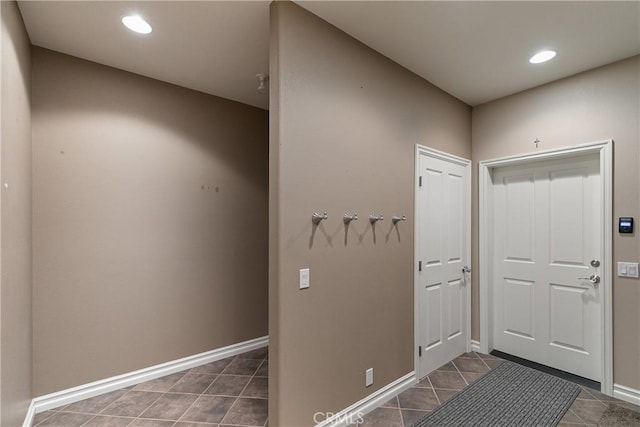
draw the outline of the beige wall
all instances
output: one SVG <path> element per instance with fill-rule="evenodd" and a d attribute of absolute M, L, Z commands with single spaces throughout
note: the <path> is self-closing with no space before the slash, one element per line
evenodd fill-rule
<path fill-rule="evenodd" d="M 413 274 L 414 150 L 417 143 L 470 158 L 470 108 L 291 2 L 274 2 L 271 11 L 271 125 L 270 262 L 270 424 L 284 427 L 313 425 L 314 412 L 340 410 L 413 370 Z M 301 291 L 297 289 L 298 269 L 310 267 L 311 288 Z M 352 224 L 345 236 L 342 214 L 357 211 L 361 219 Z M 311 221 L 312 212 L 326 210 L 330 217 L 314 230 Z M 383 213 L 387 219 L 371 230 L 367 218 L 370 213 Z M 365 369 L 374 368 L 375 384 L 369 388 L 364 387 Z M 389 219 L 392 214 L 406 214 L 409 220 L 393 228 Z"/>
<path fill-rule="evenodd" d="M 267 306 L 268 112 L 39 48 L 33 48 L 33 132 L 34 186 L 33 223 L 34 237 L 34 395 L 40 395 L 265 335 L 268 331 Z"/>
<path fill-rule="evenodd" d="M 638 262 L 640 257 L 640 240 L 637 233 L 628 236 L 617 234 L 617 217 L 622 216 L 640 217 L 640 203 L 638 189 L 640 181 L 638 162 L 640 158 L 640 57 L 635 57 L 473 108 L 473 146 L 474 176 L 477 176 L 477 161 L 537 151 L 533 142 L 537 138 L 541 141 L 538 150 L 545 150 L 608 139 L 614 139 L 614 201 L 613 212 L 614 220 L 613 263 L 620 261 Z M 640 282 L 636 279 L 614 277 L 613 285 L 614 369 L 614 382 L 636 389 L 640 389 Z M 473 337 L 479 338 L 478 274 L 473 275 Z M 474 249 L 473 270 L 478 271 L 477 229 L 477 180 L 474 184 L 473 207 Z"/>
<path fill-rule="evenodd" d="M 0 175 L 0 241 L 0 330 L 1 334 L 0 361 L 0 426 L 16 426 L 22 424 L 32 397 L 31 378 L 32 348 L 31 296 L 32 292 L 31 195 L 31 110 L 30 101 L 31 83 L 30 44 L 17 4 L 12 1 L 0 1 L 2 25 L 1 44 L 1 70 Z"/>

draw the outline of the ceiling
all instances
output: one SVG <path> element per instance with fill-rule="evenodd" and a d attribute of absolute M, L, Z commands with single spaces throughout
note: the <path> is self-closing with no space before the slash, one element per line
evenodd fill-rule
<path fill-rule="evenodd" d="M 258 82 L 256 74 L 269 72 L 269 2 L 263 1 L 157 1 L 20 1 L 19 6 L 32 44 L 121 69 L 266 109 L 268 105 L 268 95 L 256 93 Z M 132 32 L 122 25 L 121 18 L 130 14 L 140 14 L 154 27 L 151 34 L 143 35 Z"/>
<path fill-rule="evenodd" d="M 456 97 L 473 106 L 631 56 L 640 54 L 640 1 L 616 2 L 470 1 L 295 1 L 300 5 Z M 257 93 L 257 73 L 268 73 L 269 55 L 269 1 L 230 1 L 23 1 L 19 3 L 31 41 L 35 45 L 266 109 L 268 105 L 268 95 Z M 121 16 L 137 12 L 150 22 L 155 31 L 148 35 L 138 35 L 127 30 L 120 22 Z M 527 62 L 532 54 L 544 48 L 558 50 L 558 56 L 547 64 L 532 65 Z"/>

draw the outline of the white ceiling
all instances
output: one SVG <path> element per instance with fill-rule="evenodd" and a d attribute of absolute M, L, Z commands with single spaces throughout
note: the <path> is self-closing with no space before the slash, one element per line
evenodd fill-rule
<path fill-rule="evenodd" d="M 297 3 L 356 38 L 470 105 L 475 105 L 621 59 L 640 54 L 640 1 L 614 2 L 580 2 L 400 1 L 301 1 Z M 256 73 L 268 73 L 269 21 L 269 1 L 135 1 L 129 2 L 107 1 L 20 1 L 19 5 L 33 44 L 204 92 L 264 108 L 268 107 L 267 95 L 257 93 Z M 121 25 L 120 17 L 134 12 L 144 16 L 154 28 L 153 34 L 145 36 L 134 34 Z M 528 63 L 528 58 L 543 47 L 558 50 L 558 56 L 549 63 L 534 66 Z"/>
<path fill-rule="evenodd" d="M 640 54 L 640 1 L 622 2 L 575 2 L 509 1 L 437 2 L 433 1 L 405 2 L 386 1 L 376 2 L 314 2 L 301 2 L 307 9 L 451 94 L 473 106 L 631 56 Z M 547 64 L 530 65 L 528 60 L 535 52 L 546 48 L 557 50 L 558 56 Z"/>
<path fill-rule="evenodd" d="M 265 1 L 76 1 L 19 1 L 19 5 L 32 44 L 211 94 L 268 109 L 268 95 L 257 93 L 256 74 L 269 72 L 269 3 Z M 142 16 L 153 26 L 153 32 L 147 36 L 133 33 L 121 24 L 121 17 L 134 13 Z"/>

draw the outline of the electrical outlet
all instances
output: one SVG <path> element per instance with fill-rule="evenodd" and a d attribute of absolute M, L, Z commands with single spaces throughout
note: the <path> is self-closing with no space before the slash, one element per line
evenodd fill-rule
<path fill-rule="evenodd" d="M 373 368 L 370 368 L 365 371 L 365 386 L 368 387 L 372 385 L 373 383 Z"/>
<path fill-rule="evenodd" d="M 308 268 L 304 269 L 300 269 L 299 272 L 299 289 L 304 289 L 309 288 L 310 284 L 310 272 Z"/>

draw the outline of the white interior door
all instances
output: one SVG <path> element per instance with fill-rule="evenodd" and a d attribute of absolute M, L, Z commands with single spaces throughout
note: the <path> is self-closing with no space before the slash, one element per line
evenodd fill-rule
<path fill-rule="evenodd" d="M 419 266 L 416 283 L 417 314 L 416 319 L 416 338 L 418 349 L 417 371 L 420 378 L 468 350 L 469 338 L 469 295 L 468 274 L 463 273 L 463 267 L 468 266 L 470 259 L 470 161 L 432 151 L 419 151 L 418 172 L 420 183 L 417 194 L 417 243 L 416 252 Z"/>
<path fill-rule="evenodd" d="M 597 381 L 601 381 L 601 338 L 602 330 L 601 307 L 601 290 L 607 283 L 592 283 L 599 279 L 603 254 L 601 238 L 602 230 L 599 159 L 597 155 L 534 163 L 530 165 L 499 168 L 493 171 L 493 252 L 493 302 L 494 348 L 498 350 Z"/>

